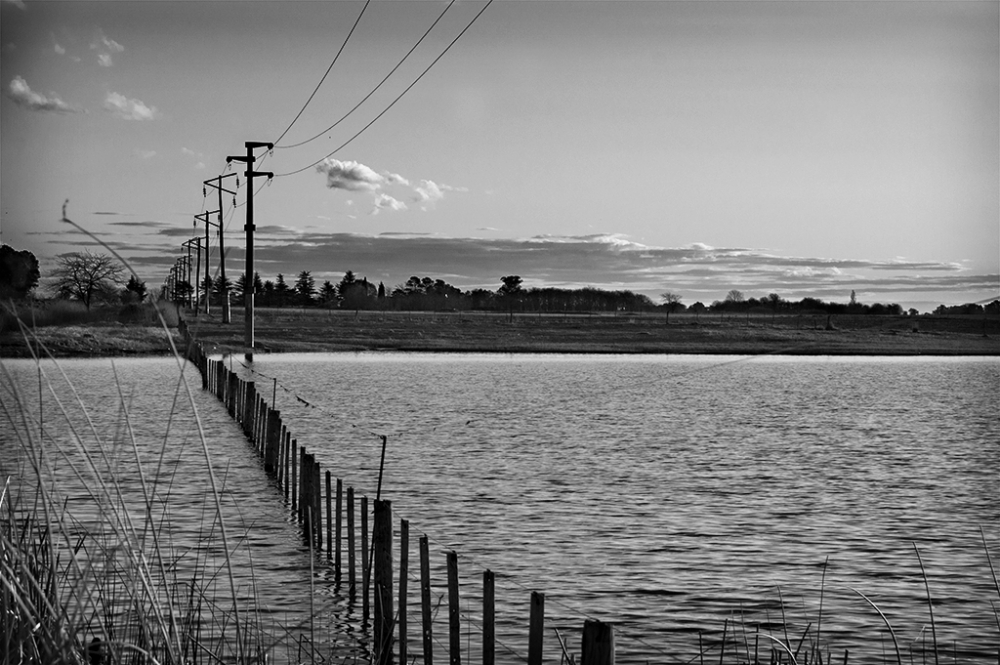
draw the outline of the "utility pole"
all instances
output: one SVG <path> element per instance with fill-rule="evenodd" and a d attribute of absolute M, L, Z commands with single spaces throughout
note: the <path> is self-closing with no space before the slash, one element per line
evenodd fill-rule
<path fill-rule="evenodd" d="M 181 244 L 186 248 L 187 252 L 186 258 L 182 256 L 182 260 L 185 260 L 186 275 L 185 279 L 190 285 L 191 269 L 191 245 L 186 242 Z M 192 293 L 188 293 L 186 300 L 189 308 L 191 307 L 192 301 Z"/>
<path fill-rule="evenodd" d="M 270 151 L 273 147 L 273 143 L 257 142 L 245 142 L 246 156 L 227 156 L 227 163 L 238 161 L 246 163 L 247 167 L 245 173 L 247 180 L 246 220 L 245 224 L 246 240 L 246 246 L 245 279 L 250 288 L 244 288 L 245 316 L 245 359 L 251 363 L 253 359 L 254 337 L 254 291 L 252 287 L 253 279 L 253 233 L 255 229 L 253 214 L 253 177 L 258 176 L 266 176 L 270 179 L 274 177 L 272 172 L 255 172 L 252 166 L 256 159 L 252 151 L 257 148 L 265 147 Z"/>
<path fill-rule="evenodd" d="M 196 256 L 196 276 L 194 293 L 195 311 L 195 315 L 197 316 L 199 312 L 198 285 L 200 281 L 201 250 L 202 244 L 202 239 L 199 237 L 194 237 L 184 242 L 183 245 L 188 248 L 189 254 L 190 257 L 190 249 L 193 243 L 197 251 Z"/>
<path fill-rule="evenodd" d="M 218 220 L 220 264 L 220 277 L 222 286 L 223 304 L 222 323 L 227 324 L 231 322 L 230 304 L 229 300 L 228 285 L 226 281 L 223 221 L 223 209 L 222 196 L 223 192 L 231 193 L 235 198 L 236 191 L 226 189 L 222 187 L 222 179 L 239 175 L 235 173 L 231 173 L 204 181 L 204 185 L 215 188 L 218 192 Z M 237 190 L 240 185 L 237 178 Z M 206 235 L 208 222 L 206 218 Z"/>
<path fill-rule="evenodd" d="M 204 221 L 206 225 L 204 242 L 205 246 L 205 275 L 206 279 L 205 290 L 205 308 L 204 310 L 206 315 L 210 313 L 210 294 L 208 284 L 208 278 L 210 274 L 209 263 L 210 263 L 209 240 L 209 212 L 206 212 L 199 215 L 195 215 L 195 220 L 194 225 L 196 226 L 198 221 Z M 200 284 L 195 288 L 201 288 Z"/>

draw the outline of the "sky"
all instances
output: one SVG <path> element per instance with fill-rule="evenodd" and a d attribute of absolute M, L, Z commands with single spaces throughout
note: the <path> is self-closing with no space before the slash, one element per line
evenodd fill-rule
<path fill-rule="evenodd" d="M 181 243 L 206 232 L 194 216 L 219 209 L 217 194 L 202 183 L 223 174 L 227 192 L 223 201 L 227 276 L 244 271 L 247 188 L 244 165 L 225 158 L 246 155 L 246 141 L 274 142 L 274 150 L 257 149 L 255 169 L 276 176 L 254 180 L 255 268 L 265 280 L 309 270 L 318 283 L 339 281 L 347 270 L 390 288 L 413 275 L 442 279 L 462 289 L 498 288 L 503 275 L 520 274 L 526 287 L 629 289 L 658 300 L 666 290 L 708 304 L 739 288 L 747 297 L 819 298 L 830 301 L 892 302 L 922 310 L 1000 297 L 1000 3 L 951 1 L 736 1 L 423 0 L 354 2 L 136 0 L 0 1 L 0 235 L 3 243 L 35 253 L 45 276 L 61 253 L 113 249 L 154 289 L 186 250 Z M 212 230 L 210 269 L 219 268 L 218 241 Z M 65 214 L 91 236 L 60 220 Z"/>

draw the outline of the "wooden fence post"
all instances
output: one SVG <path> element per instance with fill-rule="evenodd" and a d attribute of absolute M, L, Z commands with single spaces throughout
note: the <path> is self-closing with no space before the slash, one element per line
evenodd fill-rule
<path fill-rule="evenodd" d="M 327 518 L 326 523 L 327 547 L 327 559 L 331 560 L 333 556 L 333 522 L 334 520 L 332 512 L 332 474 L 328 469 L 325 473 L 326 507 L 326 514 Z"/>
<path fill-rule="evenodd" d="M 275 474 L 278 442 L 281 430 L 280 412 L 275 410 L 269 410 L 267 433 L 263 456 L 265 473 L 273 478 Z"/>
<path fill-rule="evenodd" d="M 313 478 L 313 484 L 312 484 L 314 499 L 313 503 L 314 509 L 315 520 L 313 533 L 315 541 L 315 548 L 317 552 L 323 549 L 323 521 L 322 517 L 323 513 L 322 506 L 323 499 L 322 492 L 322 475 L 321 466 L 316 460 L 315 456 L 312 456 Z"/>
<path fill-rule="evenodd" d="M 612 625 L 594 620 L 585 620 L 582 639 L 581 665 L 614 665 L 615 659 L 614 632 Z"/>
<path fill-rule="evenodd" d="M 400 523 L 400 564 L 398 588 L 399 605 L 397 614 L 399 654 L 399 661 L 401 665 L 407 665 L 407 606 L 409 551 L 409 522 L 403 518 Z"/>
<path fill-rule="evenodd" d="M 355 526 L 354 493 L 353 487 L 347 487 L 347 522 L 348 568 L 348 578 L 350 594 L 352 598 L 356 595 L 356 567 Z"/>
<path fill-rule="evenodd" d="M 461 665 L 461 637 L 459 583 L 457 553 L 453 549 L 447 553 L 447 572 L 449 607 L 450 665 Z"/>
<path fill-rule="evenodd" d="M 298 506 L 297 500 L 298 484 L 298 468 L 297 464 L 299 459 L 298 452 L 297 440 L 293 439 L 292 441 L 290 454 L 291 462 L 290 466 L 291 476 L 290 490 L 292 511 L 297 514 Z"/>
<path fill-rule="evenodd" d="M 542 661 L 544 623 L 544 594 L 537 592 L 531 592 L 529 636 L 528 661 L 528 665 L 541 665 Z"/>
<path fill-rule="evenodd" d="M 370 585 L 371 579 L 368 522 L 368 500 L 367 496 L 362 496 L 360 501 L 361 505 L 360 512 L 361 521 L 362 583 L 362 608 L 363 624 L 367 625 L 370 618 Z"/>
<path fill-rule="evenodd" d="M 482 639 L 483 659 L 483 665 L 495 665 L 495 577 L 493 572 L 487 569 L 484 573 L 483 580 L 483 635 Z"/>
<path fill-rule="evenodd" d="M 343 493 L 343 486 L 342 479 L 338 478 L 336 482 L 336 492 L 335 537 L 335 582 L 338 583 L 342 581 L 342 533 Z"/>
<path fill-rule="evenodd" d="M 394 608 L 393 595 L 392 540 L 393 532 L 392 525 L 391 502 L 386 500 L 375 500 L 374 505 L 374 518 L 372 535 L 373 555 L 373 577 L 375 593 L 375 617 L 374 630 L 376 661 L 377 665 L 393 665 L 393 618 Z"/>
<path fill-rule="evenodd" d="M 284 497 L 287 503 L 290 497 L 290 483 L 294 483 L 294 478 L 291 460 L 293 460 L 292 442 L 290 433 L 286 431 L 284 436 L 283 469 L 283 487 Z"/>
<path fill-rule="evenodd" d="M 419 539 L 420 561 L 420 576 L 422 620 L 423 656 L 423 665 L 433 665 L 433 636 L 432 627 L 433 619 L 431 601 L 430 571 L 428 538 L 425 534 Z"/>

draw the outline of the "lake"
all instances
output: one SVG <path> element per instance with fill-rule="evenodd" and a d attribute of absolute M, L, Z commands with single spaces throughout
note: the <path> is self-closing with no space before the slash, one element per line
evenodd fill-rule
<path fill-rule="evenodd" d="M 838 659 L 849 648 L 852 663 L 893 652 L 881 618 L 849 586 L 871 598 L 890 620 L 904 653 L 919 659 L 932 638 L 924 578 L 913 546 L 919 547 L 934 603 L 935 632 L 942 651 L 962 662 L 996 661 L 1000 634 L 991 603 L 1000 604 L 979 529 L 984 530 L 995 567 L 1000 563 L 1000 421 L 1000 361 L 980 358 L 855 358 L 366 354 L 257 356 L 253 367 L 259 391 L 275 400 L 293 434 L 333 474 L 373 498 L 378 484 L 381 435 L 388 436 L 382 495 L 393 502 L 394 515 L 411 521 L 411 563 L 416 560 L 416 536 L 427 533 L 442 594 L 444 551 L 457 550 L 463 584 L 463 611 L 476 619 L 479 578 L 484 567 L 497 573 L 499 660 L 514 663 L 526 652 L 529 589 L 546 593 L 546 624 L 572 636 L 587 616 L 615 623 L 619 662 L 685 662 L 697 658 L 699 637 L 717 644 L 727 619 L 741 627 L 752 650 L 754 625 L 794 642 L 821 623 L 822 641 Z M 280 503 L 219 404 L 199 390 L 195 376 L 195 401 L 216 466 L 227 470 L 226 504 L 254 526 L 245 532 L 269 552 L 253 563 L 273 615 L 300 616 L 308 560 Z M 173 408 L 178 464 L 197 464 L 199 445 L 188 407 L 170 406 L 178 371 L 172 360 L 136 359 L 115 363 L 133 414 L 147 410 L 145 436 L 159 443 Z M 109 361 L 60 361 L 60 365 L 110 427 L 120 420 Z M 356 610 L 333 590 L 321 591 L 331 602 L 331 625 L 356 631 Z M 23 381 L 38 383 L 34 364 L 5 360 L 4 367 Z M 411 654 L 417 652 L 418 591 L 411 581 Z M 204 496 L 205 473 L 174 474 Z M 546 658 L 560 657 L 552 632 L 546 634 Z M 466 658 L 478 656 L 472 634 Z M 446 644 L 444 624 L 435 633 Z"/>

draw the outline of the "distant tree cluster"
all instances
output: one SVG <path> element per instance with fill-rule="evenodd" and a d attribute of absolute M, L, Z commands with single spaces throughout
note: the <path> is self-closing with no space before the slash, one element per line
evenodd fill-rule
<path fill-rule="evenodd" d="M 939 305 L 932 314 L 940 316 L 968 316 L 973 315 L 1000 316 L 1000 300 L 995 300 L 985 305 L 971 303 L 954 306 Z"/>

